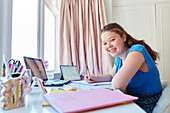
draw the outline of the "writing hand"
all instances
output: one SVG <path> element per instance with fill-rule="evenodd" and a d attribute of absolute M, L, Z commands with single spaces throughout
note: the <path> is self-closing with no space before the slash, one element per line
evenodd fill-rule
<path fill-rule="evenodd" d="M 89 83 L 94 83 L 98 81 L 95 81 L 95 76 L 85 76 L 85 80 Z"/>

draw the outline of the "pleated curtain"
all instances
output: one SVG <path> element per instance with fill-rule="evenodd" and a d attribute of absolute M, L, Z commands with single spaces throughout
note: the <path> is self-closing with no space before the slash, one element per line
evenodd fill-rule
<path fill-rule="evenodd" d="M 111 70 L 112 66 L 112 59 L 110 55 L 102 48 L 102 43 L 100 33 L 101 28 L 105 25 L 107 24 L 106 16 L 105 11 L 104 0 L 61 0 L 60 8 L 60 12 L 59 29 L 59 54 L 58 52 L 59 58 L 59 65 L 75 65 L 79 68 L 80 74 L 87 75 L 102 75 L 107 73 Z"/>

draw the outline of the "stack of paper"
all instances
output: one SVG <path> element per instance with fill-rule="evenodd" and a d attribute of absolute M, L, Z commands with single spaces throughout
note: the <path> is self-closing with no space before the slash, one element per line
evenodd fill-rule
<path fill-rule="evenodd" d="M 117 92 L 102 88 L 99 89 L 87 91 L 82 91 L 67 93 L 61 93 L 46 95 L 44 95 L 45 101 L 46 99 L 48 103 L 59 112 L 67 112 L 71 113 L 76 112 L 80 112 L 94 109 L 99 108 L 110 106 L 117 104 L 123 103 L 125 102 L 129 102 L 137 99 L 139 98 L 128 95 Z"/>
<path fill-rule="evenodd" d="M 84 80 L 80 80 L 82 81 L 72 81 L 72 83 L 74 83 L 86 85 L 93 86 L 97 86 L 110 85 L 113 83 L 111 82 L 101 82 L 93 83 L 89 83 L 86 81 Z"/>

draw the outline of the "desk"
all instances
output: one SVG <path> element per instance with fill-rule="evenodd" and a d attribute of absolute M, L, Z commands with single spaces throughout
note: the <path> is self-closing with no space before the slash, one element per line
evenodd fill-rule
<path fill-rule="evenodd" d="M 2 108 L 0 108 L 0 113 L 56 113 L 58 112 L 51 107 L 42 107 L 42 104 L 44 100 L 42 94 L 31 94 L 29 95 L 28 96 L 28 104 L 27 102 L 26 106 L 20 108 L 9 110 L 2 110 Z M 83 112 L 86 113 L 145 113 L 141 108 L 134 103 L 132 101 L 132 103 L 117 105 L 109 107 L 99 109 L 95 110 L 87 111 L 89 112 Z M 100 87 L 102 86 L 94 86 L 80 85 L 76 85 L 77 88 L 86 88 L 88 90 L 92 88 L 94 89 L 95 87 L 95 89 Z M 74 84 L 70 84 L 71 86 L 75 86 Z M 0 103 L 0 107 L 2 104 L 3 103 Z M 105 87 L 107 87 L 106 85 Z"/>

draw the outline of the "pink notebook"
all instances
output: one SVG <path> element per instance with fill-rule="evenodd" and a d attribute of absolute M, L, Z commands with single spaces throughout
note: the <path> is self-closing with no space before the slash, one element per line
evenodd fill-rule
<path fill-rule="evenodd" d="M 59 112 L 70 113 L 80 112 L 95 109 L 110 106 L 117 104 L 119 104 L 125 102 L 130 102 L 134 100 L 136 100 L 139 98 L 132 96 L 128 95 L 117 92 L 102 88 L 99 89 L 98 89 L 87 91 L 82 91 L 67 93 L 60 93 L 54 94 L 44 95 L 45 100 L 54 108 Z"/>

